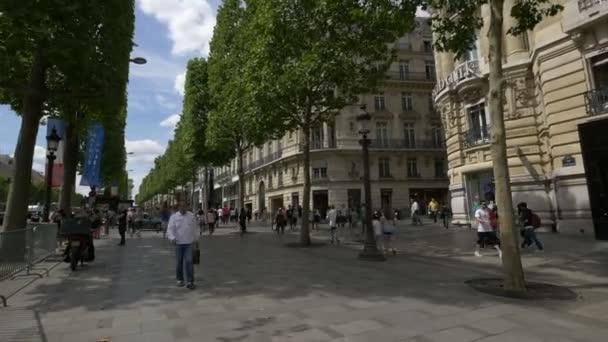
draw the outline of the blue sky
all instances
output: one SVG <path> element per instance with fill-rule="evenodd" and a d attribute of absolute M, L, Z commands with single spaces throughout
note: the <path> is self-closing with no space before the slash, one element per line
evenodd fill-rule
<path fill-rule="evenodd" d="M 131 65 L 128 93 L 128 115 L 126 133 L 126 142 L 127 150 L 135 153 L 128 159 L 128 169 L 133 171 L 129 174 L 135 181 L 135 193 L 142 179 L 152 166 L 154 158 L 163 152 L 168 140 L 172 137 L 175 124 L 181 111 L 184 73 L 187 61 L 193 57 L 208 56 L 208 44 L 213 32 L 217 7 L 219 0 L 136 0 L 136 20 L 135 41 L 138 46 L 133 49 L 132 57 L 145 57 L 149 63 L 142 65 Z M 21 120 L 7 106 L 0 106 L 0 154 L 13 154 Z M 33 167 L 38 170 L 44 170 L 45 148 L 45 128 L 41 127 L 38 135 Z M 88 188 L 79 188 L 80 193 L 88 193 Z"/>

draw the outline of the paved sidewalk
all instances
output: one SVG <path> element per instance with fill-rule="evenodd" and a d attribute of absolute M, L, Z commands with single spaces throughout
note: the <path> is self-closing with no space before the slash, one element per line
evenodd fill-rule
<path fill-rule="evenodd" d="M 528 276 L 534 279 L 573 285 L 582 298 L 574 302 L 525 302 L 501 299 L 478 293 L 464 285 L 464 281 L 478 276 L 497 276 L 500 270 L 496 259 L 443 256 L 439 253 L 421 254 L 415 249 L 408 249 L 383 263 L 360 262 L 356 258 L 356 245 L 300 249 L 286 248 L 284 243 L 298 239 L 293 234 L 280 237 L 270 233 L 268 228 L 249 228 L 257 232 L 240 238 L 234 229 L 218 229 L 217 235 L 202 238 L 202 263 L 196 270 L 199 287 L 193 291 L 175 287 L 173 251 L 170 245 L 155 233 L 145 232 L 142 238 L 128 239 L 126 248 L 108 244 L 98 247 L 97 260 L 84 270 L 72 273 L 64 263 L 54 268 L 49 277 L 37 281 L 11 298 L 11 308 L 0 310 L 0 341 L 131 341 L 335 341 L 416 341 L 420 342 L 511 341 L 605 341 L 608 334 L 608 276 L 605 254 L 601 248 L 557 265 L 546 263 L 528 268 Z M 450 237 L 437 233 L 425 241 L 440 247 L 442 239 L 458 239 L 468 233 L 449 232 Z M 404 232 L 399 240 L 420 240 Z M 445 245 L 441 250 L 451 250 Z"/>

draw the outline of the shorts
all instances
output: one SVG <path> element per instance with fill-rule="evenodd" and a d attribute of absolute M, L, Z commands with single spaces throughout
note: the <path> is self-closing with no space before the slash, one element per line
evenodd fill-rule
<path fill-rule="evenodd" d="M 492 232 L 479 232 L 477 233 L 478 237 L 477 243 L 480 247 L 493 246 L 500 246 L 500 241 L 497 236 L 495 232 L 491 231 Z"/>

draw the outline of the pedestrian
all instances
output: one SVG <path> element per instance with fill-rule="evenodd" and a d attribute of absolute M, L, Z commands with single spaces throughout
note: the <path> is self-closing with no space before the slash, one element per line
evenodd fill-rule
<path fill-rule="evenodd" d="M 124 247 L 125 243 L 125 237 L 127 229 L 127 211 L 128 210 L 124 209 L 120 212 L 118 219 L 118 228 L 121 239 L 119 245 Z"/>
<path fill-rule="evenodd" d="M 345 226 L 347 222 L 347 218 L 345 206 L 343 204 L 341 208 L 337 212 L 337 216 L 338 228 L 340 228 L 343 232 L 343 229 Z"/>
<path fill-rule="evenodd" d="M 226 204 L 223 210 L 223 222 L 224 224 L 228 224 L 229 222 L 230 213 L 230 209 Z"/>
<path fill-rule="evenodd" d="M 393 226 L 395 226 L 396 228 L 399 218 L 399 212 L 396 208 L 393 213 Z"/>
<path fill-rule="evenodd" d="M 445 229 L 448 229 L 449 227 L 449 221 L 452 215 L 452 213 L 450 207 L 446 204 L 444 204 L 441 208 L 441 213 L 440 215 L 443 222 L 443 225 Z"/>
<path fill-rule="evenodd" d="M 246 228 L 247 222 L 247 210 L 244 208 L 240 210 L 239 216 L 238 220 L 239 218 L 240 231 L 241 237 L 245 234 L 247 233 L 247 226 Z"/>
<path fill-rule="evenodd" d="M 206 218 L 209 231 L 209 235 L 212 235 L 215 229 L 216 223 L 218 218 L 217 215 L 217 211 L 212 208 L 209 208 L 207 214 Z"/>
<path fill-rule="evenodd" d="M 384 215 L 379 212 L 377 210 L 372 213 L 372 225 L 375 239 L 377 247 L 379 250 L 383 250 L 383 219 Z"/>
<path fill-rule="evenodd" d="M 278 212 L 275 219 L 276 229 L 277 234 L 280 235 L 284 235 L 285 229 L 285 228 L 287 221 L 286 214 L 283 208 L 279 208 Z"/>
<path fill-rule="evenodd" d="M 533 242 L 536 246 L 538 251 L 540 252 L 544 251 L 544 247 L 542 243 L 538 238 L 535 232 L 535 229 L 541 226 L 540 218 L 527 207 L 527 203 L 523 202 L 517 205 L 519 215 L 519 219 L 523 229 L 521 233 L 524 239 L 521 244 L 521 249 L 531 246 Z"/>
<path fill-rule="evenodd" d="M 396 255 L 396 251 L 394 247 L 393 246 L 393 240 L 395 236 L 396 230 L 396 225 L 392 225 L 387 222 L 386 222 L 382 225 L 382 229 L 384 248 L 384 253 L 387 254 L 392 253 L 393 257 L 394 256 Z"/>
<path fill-rule="evenodd" d="M 180 200 L 178 212 L 171 217 L 169 222 L 167 234 L 168 239 L 176 245 L 176 274 L 177 284 L 180 288 L 184 286 L 184 271 L 185 269 L 186 287 L 191 290 L 195 288 L 194 281 L 193 255 L 196 247 L 194 244 L 198 238 L 197 231 L 198 229 L 197 220 L 194 214 L 187 209 L 188 207 L 186 201 Z"/>
<path fill-rule="evenodd" d="M 294 210 L 293 210 L 291 205 L 289 205 L 287 211 L 286 209 L 286 214 L 287 220 L 290 226 L 290 231 L 294 231 L 294 225 L 293 221 L 294 217 Z"/>
<path fill-rule="evenodd" d="M 420 214 L 420 208 L 417 200 L 416 199 L 412 199 L 412 203 L 410 209 L 412 220 L 412 225 L 416 225 L 418 224 L 422 225 L 422 222 L 419 216 Z"/>
<path fill-rule="evenodd" d="M 200 208 L 197 214 L 197 219 L 199 227 L 200 234 L 198 235 L 202 236 L 204 231 L 206 227 L 206 216 L 203 210 L 201 209 Z"/>
<path fill-rule="evenodd" d="M 498 252 L 499 258 L 502 258 L 502 252 L 500 248 L 500 242 L 494 230 L 491 225 L 490 218 L 490 210 L 487 205 L 485 201 L 480 202 L 480 208 L 476 210 L 475 214 L 475 218 L 477 223 L 477 233 L 478 237 L 477 241 L 476 248 L 474 255 L 477 257 L 481 257 L 480 249 L 487 246 L 494 247 Z"/>
<path fill-rule="evenodd" d="M 321 214 L 318 208 L 314 210 L 313 219 L 313 229 L 317 228 L 316 229 L 317 233 L 320 230 Z"/>
<path fill-rule="evenodd" d="M 338 235 L 338 225 L 337 221 L 338 217 L 338 213 L 333 205 L 332 205 L 329 210 L 327 214 L 327 220 L 329 221 L 330 231 L 331 241 L 330 239 L 331 244 L 337 243 L 339 246 L 340 242 Z"/>
<path fill-rule="evenodd" d="M 252 214 L 250 209 L 246 209 L 247 218 L 247 222 L 249 225 L 252 218 Z"/>
<path fill-rule="evenodd" d="M 160 214 L 161 221 L 161 225 L 163 230 L 163 238 L 167 237 L 166 236 L 167 229 L 169 220 L 171 216 L 171 212 L 168 205 L 166 201 L 165 201 L 162 206 Z"/>
<path fill-rule="evenodd" d="M 223 221 L 223 209 L 218 207 L 215 214 L 216 214 L 216 221 L 215 219 L 216 224 L 215 227 L 219 229 L 220 221 Z"/>
<path fill-rule="evenodd" d="M 431 217 L 432 218 L 434 223 L 437 223 L 437 217 L 439 209 L 439 203 L 433 198 L 432 198 L 429 204 L 430 213 Z"/>

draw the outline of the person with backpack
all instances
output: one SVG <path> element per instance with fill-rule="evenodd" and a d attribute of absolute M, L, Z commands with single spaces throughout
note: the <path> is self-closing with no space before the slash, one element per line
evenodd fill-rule
<path fill-rule="evenodd" d="M 534 230 L 541 226 L 541 221 L 539 216 L 534 213 L 527 207 L 527 203 L 523 202 L 517 205 L 519 216 L 520 223 L 522 224 L 522 230 L 521 234 L 524 239 L 521 244 L 521 249 L 531 246 L 534 242 L 539 252 L 544 251 L 544 247 L 542 243 L 538 238 Z"/>
<path fill-rule="evenodd" d="M 285 229 L 285 227 L 287 223 L 287 218 L 285 212 L 283 208 L 279 208 L 279 210 L 276 216 L 275 221 L 276 227 L 276 231 L 278 235 L 284 235 Z"/>
<path fill-rule="evenodd" d="M 294 217 L 294 212 L 291 205 L 289 205 L 287 211 L 286 209 L 286 214 L 287 220 L 290 226 L 290 231 L 294 231 L 294 225 L 293 221 Z"/>

